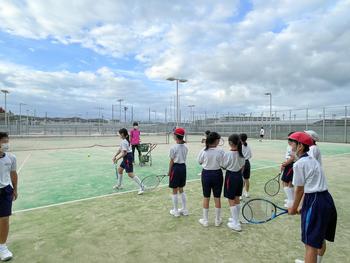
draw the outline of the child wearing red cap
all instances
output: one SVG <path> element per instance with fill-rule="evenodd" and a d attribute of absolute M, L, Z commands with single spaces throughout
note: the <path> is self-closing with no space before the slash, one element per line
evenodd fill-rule
<path fill-rule="evenodd" d="M 325 252 L 326 248 L 326 240 L 333 242 L 335 237 L 335 233 L 337 221 L 337 212 L 332 197 L 329 193 L 323 169 L 318 161 L 308 155 L 309 147 L 314 144 L 312 138 L 307 134 L 303 132 L 295 132 L 288 137 L 293 151 L 295 152 L 299 159 L 294 163 L 293 168 L 294 173 L 293 182 L 295 189 L 294 203 L 288 210 L 289 214 L 294 215 L 297 213 L 299 205 L 304 195 L 304 198 L 301 213 L 302 242 L 305 244 L 305 261 L 299 260 L 295 260 L 296 263 L 306 262 L 307 263 L 320 263 Z"/>
<path fill-rule="evenodd" d="M 186 195 L 183 188 L 186 184 L 186 161 L 188 150 L 184 140 L 185 132 L 184 128 L 175 128 L 173 136 L 176 144 L 171 147 L 169 157 L 170 157 L 169 170 L 168 177 L 169 175 L 169 187 L 173 189 L 172 194 L 173 209 L 170 210 L 170 214 L 178 218 L 181 214 L 187 216 L 188 212 L 186 205 Z M 182 204 L 182 208 L 178 210 L 178 192 L 181 196 Z"/>

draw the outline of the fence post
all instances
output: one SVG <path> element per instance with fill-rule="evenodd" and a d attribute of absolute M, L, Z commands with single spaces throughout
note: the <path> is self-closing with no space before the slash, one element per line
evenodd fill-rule
<path fill-rule="evenodd" d="M 345 111 L 344 126 L 344 142 L 347 143 L 347 106 L 345 106 Z"/>
<path fill-rule="evenodd" d="M 322 131 L 323 141 L 325 141 L 325 108 L 323 108 L 323 120 L 322 124 L 323 122 L 322 127 Z"/>
<path fill-rule="evenodd" d="M 275 111 L 275 141 L 277 138 L 277 111 Z"/>

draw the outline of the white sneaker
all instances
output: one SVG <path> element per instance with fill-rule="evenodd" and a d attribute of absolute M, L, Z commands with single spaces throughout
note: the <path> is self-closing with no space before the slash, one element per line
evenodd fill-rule
<path fill-rule="evenodd" d="M 113 187 L 114 190 L 118 190 L 122 189 L 122 186 L 118 184 L 117 184 L 114 186 Z"/>
<path fill-rule="evenodd" d="M 188 216 L 189 214 L 188 210 L 186 209 L 181 208 L 181 209 L 178 210 L 180 214 L 182 214 L 184 216 Z"/>
<path fill-rule="evenodd" d="M 138 192 L 138 195 L 142 195 L 144 193 L 144 189 L 140 189 Z"/>
<path fill-rule="evenodd" d="M 228 220 L 228 222 L 233 222 L 233 218 L 229 217 Z"/>
<path fill-rule="evenodd" d="M 235 231 L 240 232 L 241 230 L 241 225 L 239 224 L 234 224 L 230 222 L 226 224 L 228 225 L 227 226 L 231 229 Z"/>
<path fill-rule="evenodd" d="M 247 192 L 245 192 L 244 197 L 249 198 L 249 193 Z"/>
<path fill-rule="evenodd" d="M 240 195 L 239 200 L 242 200 L 242 196 L 241 197 Z"/>
<path fill-rule="evenodd" d="M 297 259 L 296 258 L 295 263 L 306 263 L 304 262 L 306 261 Z"/>
<path fill-rule="evenodd" d="M 218 220 L 215 219 L 215 226 L 218 227 L 222 224 L 222 218 L 221 218 Z"/>
<path fill-rule="evenodd" d="M 13 255 L 8 249 L 6 245 L 0 250 L 0 260 L 3 261 L 7 261 L 12 259 Z"/>
<path fill-rule="evenodd" d="M 199 222 L 202 226 L 207 227 L 208 227 L 208 221 L 202 218 L 198 220 L 200 221 Z"/>
<path fill-rule="evenodd" d="M 170 212 L 170 214 L 174 216 L 175 217 L 179 217 L 180 215 L 179 211 L 177 210 L 171 209 Z"/>

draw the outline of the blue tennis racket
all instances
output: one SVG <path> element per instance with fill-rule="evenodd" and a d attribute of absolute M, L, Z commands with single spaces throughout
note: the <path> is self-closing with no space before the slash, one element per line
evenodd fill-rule
<path fill-rule="evenodd" d="M 264 199 L 256 198 L 257 199 L 252 199 L 245 203 L 242 209 L 242 215 L 244 219 L 248 222 L 252 224 L 260 224 L 268 222 L 272 220 L 281 215 L 287 214 L 288 210 L 285 209 L 280 207 L 268 200 Z"/>

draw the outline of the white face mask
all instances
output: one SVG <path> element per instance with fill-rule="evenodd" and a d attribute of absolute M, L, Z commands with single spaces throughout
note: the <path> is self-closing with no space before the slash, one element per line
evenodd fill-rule
<path fill-rule="evenodd" d="M 1 145 L 1 149 L 4 153 L 5 152 L 9 151 L 9 143 L 4 143 L 2 144 Z"/>

